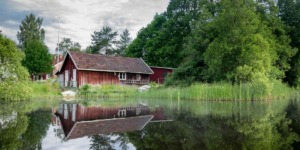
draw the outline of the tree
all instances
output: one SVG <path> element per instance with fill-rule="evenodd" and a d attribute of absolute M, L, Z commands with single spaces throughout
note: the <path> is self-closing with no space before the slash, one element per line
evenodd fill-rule
<path fill-rule="evenodd" d="M 276 17 L 276 6 L 270 1 L 246 1 L 232 1 L 224 0 L 219 2 L 212 2 L 203 3 L 199 17 L 196 22 L 191 34 L 188 38 L 184 46 L 184 61 L 175 71 L 169 83 L 176 83 L 180 84 L 185 83 L 190 84 L 195 81 L 208 82 L 218 82 L 223 81 L 235 83 L 244 83 L 249 82 L 263 84 L 269 90 L 271 85 L 270 81 L 283 78 L 286 71 L 290 69 L 289 60 L 295 54 L 296 50 L 291 48 L 289 44 L 289 38 L 284 30 L 282 21 Z"/>
<path fill-rule="evenodd" d="M 33 112 L 32 112 L 27 115 L 28 117 L 28 127 L 25 133 L 21 135 L 20 142 L 22 143 L 22 147 L 19 149 L 42 149 L 42 141 L 45 136 L 46 136 L 49 125 L 51 122 L 51 115 L 48 111 L 38 110 Z"/>
<path fill-rule="evenodd" d="M 94 31 L 94 33 L 92 36 L 92 44 L 91 49 L 92 47 L 92 53 L 97 54 L 113 55 L 114 51 L 114 46 L 117 42 L 116 38 L 118 34 L 117 33 L 117 32 L 112 30 L 112 28 L 108 27 L 104 27 L 99 31 Z"/>
<path fill-rule="evenodd" d="M 40 73 L 48 73 L 51 71 L 52 67 L 52 58 L 48 51 L 48 49 L 46 45 L 39 40 L 32 40 L 30 41 L 29 41 L 25 44 L 24 51 L 26 55 L 24 62 L 23 60 L 23 65 L 27 67 L 30 74 L 32 75 L 36 75 Z"/>
<path fill-rule="evenodd" d="M 279 16 L 281 20 L 285 23 L 285 29 L 290 37 L 291 41 L 290 45 L 294 48 L 298 48 L 298 52 L 291 59 L 290 66 L 291 64 L 291 68 L 287 73 L 286 71 L 286 76 L 285 81 L 289 83 L 292 86 L 298 86 L 300 83 L 300 32 L 300 1 L 298 0 L 278 0 Z"/>
<path fill-rule="evenodd" d="M 100 135 L 95 135 L 89 136 L 90 142 L 91 142 L 90 147 L 90 149 L 95 150 L 104 149 L 109 150 L 113 150 L 113 144 L 115 143 L 114 140 L 113 141 L 109 135 L 99 134 Z"/>
<path fill-rule="evenodd" d="M 31 90 L 25 83 L 28 81 L 29 74 L 25 67 L 22 66 L 21 61 L 22 61 L 24 57 L 24 53 L 18 50 L 16 45 L 14 42 L 0 34 L 0 100 L 18 100 L 29 99 Z"/>
<path fill-rule="evenodd" d="M 24 44 L 28 41 L 33 40 L 37 40 L 44 41 L 45 37 L 45 30 L 41 27 L 42 25 L 43 19 L 39 17 L 37 17 L 33 14 L 29 14 L 31 15 L 27 15 L 25 19 L 22 21 L 20 27 L 19 26 L 20 31 L 18 31 L 17 35 L 18 41 L 19 39 L 19 44 L 23 50 Z"/>
<path fill-rule="evenodd" d="M 117 48 L 115 52 L 115 55 L 124 56 L 125 54 L 125 49 L 127 48 L 131 41 L 130 34 L 128 30 L 127 29 L 120 35 L 120 39 L 117 44 Z"/>
<path fill-rule="evenodd" d="M 26 69 L 22 66 L 21 61 L 22 61 L 24 57 L 24 53 L 20 52 L 17 48 L 14 42 L 0 34 L 0 83 L 3 82 L 15 81 L 19 82 L 26 81 L 28 77 L 28 73 Z"/>
<path fill-rule="evenodd" d="M 126 55 L 132 57 L 142 57 L 149 65 L 171 67 L 177 67 L 183 61 L 182 53 L 185 53 L 185 49 L 183 47 L 186 41 L 186 39 L 191 33 L 191 29 L 195 20 L 199 17 L 200 9 L 201 5 L 199 0 L 171 0 L 168 6 L 167 11 L 161 14 L 156 14 L 153 20 L 147 27 L 140 30 L 138 34 L 136 40 L 135 38 L 126 51 Z"/>
<path fill-rule="evenodd" d="M 62 52 L 66 52 L 68 50 L 75 51 L 79 51 L 81 50 L 81 46 L 78 42 L 74 42 L 70 39 L 72 38 L 63 38 L 61 42 L 59 44 L 59 51 Z"/>

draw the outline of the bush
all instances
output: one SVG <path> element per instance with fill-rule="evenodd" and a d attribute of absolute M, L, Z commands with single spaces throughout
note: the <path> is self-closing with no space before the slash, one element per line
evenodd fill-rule
<path fill-rule="evenodd" d="M 0 83 L 0 100 L 8 101 L 12 101 L 29 100 L 31 97 L 32 99 L 32 88 L 28 87 L 28 83 L 26 82 L 4 82 Z"/>

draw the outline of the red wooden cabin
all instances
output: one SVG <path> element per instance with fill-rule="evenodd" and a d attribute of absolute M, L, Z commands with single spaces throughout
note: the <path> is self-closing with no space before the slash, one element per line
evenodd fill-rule
<path fill-rule="evenodd" d="M 102 84 L 127 84 L 144 85 L 150 83 L 150 75 L 154 73 L 147 64 L 140 58 L 131 58 L 123 57 L 107 56 L 95 54 L 89 54 L 78 52 L 69 51 L 66 55 L 63 63 L 61 68 L 57 73 L 60 84 L 63 87 L 80 87 L 86 84 L 95 84 L 93 85 Z"/>
<path fill-rule="evenodd" d="M 161 84 L 163 84 L 168 74 L 172 74 L 173 70 L 173 68 L 161 67 L 150 66 L 150 67 L 153 71 L 155 73 L 150 75 L 150 80 L 151 82 L 155 82 Z"/>

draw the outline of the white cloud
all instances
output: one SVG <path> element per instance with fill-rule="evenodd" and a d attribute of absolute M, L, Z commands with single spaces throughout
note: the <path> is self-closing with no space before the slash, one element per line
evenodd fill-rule
<path fill-rule="evenodd" d="M 70 37 L 74 41 L 78 42 L 82 45 L 83 49 L 91 43 L 91 34 L 95 31 L 99 31 L 102 27 L 107 25 L 120 32 L 127 28 L 130 32 L 132 37 L 136 37 L 137 32 L 151 21 L 156 12 L 160 13 L 166 10 L 169 0 L 116 0 L 112 1 L 102 0 L 91 0 L 87 1 L 81 0 L 32 0 L 28 1 L 20 0 L 11 0 L 9 3 L 11 10 L 18 12 L 31 12 L 40 17 L 44 18 L 43 26 L 46 31 L 46 39 L 45 41 L 49 48 L 53 51 L 57 42 L 58 20 L 59 16 L 61 21 L 60 26 L 60 37 Z M 15 32 L 14 36 L 15 36 L 19 28 L 14 28 Z M 9 37 L 13 38 L 10 34 Z"/>

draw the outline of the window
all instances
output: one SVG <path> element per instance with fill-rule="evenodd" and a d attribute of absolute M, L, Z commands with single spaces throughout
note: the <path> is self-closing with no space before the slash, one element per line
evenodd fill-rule
<path fill-rule="evenodd" d="M 136 80 L 139 81 L 141 80 L 141 75 L 140 74 L 136 74 Z"/>
<path fill-rule="evenodd" d="M 119 73 L 119 80 L 126 80 L 126 73 Z"/>

